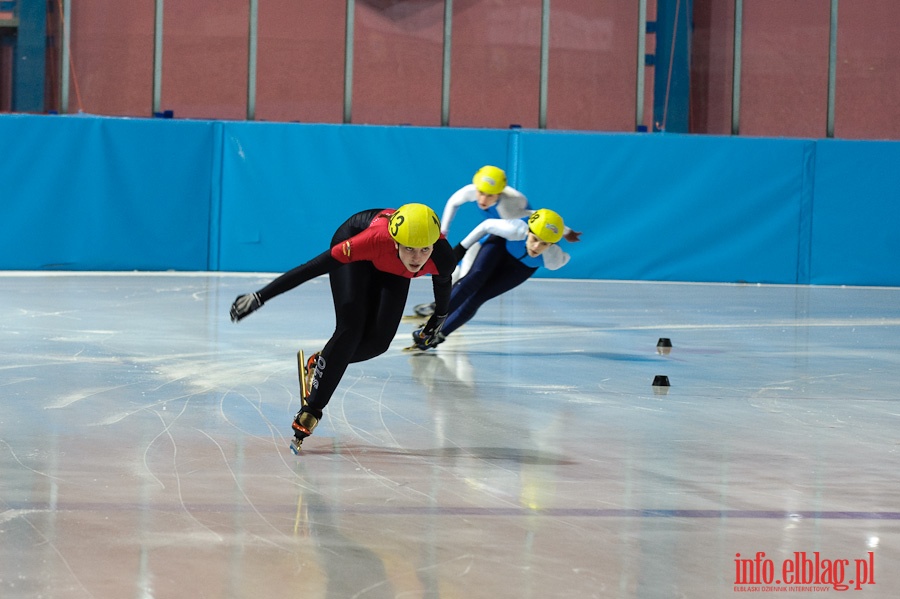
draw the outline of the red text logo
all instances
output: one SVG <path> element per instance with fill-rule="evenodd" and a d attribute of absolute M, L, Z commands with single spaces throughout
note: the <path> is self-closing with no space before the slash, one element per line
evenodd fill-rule
<path fill-rule="evenodd" d="M 860 590 L 866 586 L 875 584 L 874 552 L 867 552 L 866 557 L 855 559 L 831 559 L 823 557 L 819 552 L 797 552 L 778 563 L 766 557 L 766 552 L 759 551 L 752 557 L 743 557 L 739 552 L 735 556 L 735 591 L 823 591 L 829 588 L 839 591 Z"/>

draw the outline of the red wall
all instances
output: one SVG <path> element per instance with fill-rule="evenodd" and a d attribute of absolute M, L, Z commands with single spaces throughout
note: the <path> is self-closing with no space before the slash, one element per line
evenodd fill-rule
<path fill-rule="evenodd" d="M 741 135 L 823 137 L 826 133 L 829 3 L 822 0 L 745 0 L 740 125 Z M 554 0 L 551 4 L 547 128 L 633 132 L 635 125 L 638 14 L 636 1 Z M 459 127 L 539 127 L 541 0 L 455 0 L 454 5 L 449 125 Z M 441 125 L 443 0 L 356 0 L 352 102 L 352 123 Z M 344 1 L 287 0 L 259 3 L 256 115 L 257 120 L 340 123 L 344 112 Z M 248 0 L 166 0 L 161 108 L 180 118 L 243 119 L 247 117 Z M 150 116 L 152 104 L 154 3 L 143 0 L 81 0 L 72 5 L 72 70 L 69 110 L 103 115 Z M 897 0 L 856 0 L 840 3 L 835 136 L 848 138 L 900 139 L 900 10 Z M 690 117 L 692 132 L 731 134 L 734 0 L 694 0 Z M 644 125 L 651 119 L 653 67 L 646 69 Z M 648 19 L 654 20 L 656 1 L 649 0 Z M 655 39 L 649 34 L 646 51 L 653 53 Z"/>
<path fill-rule="evenodd" d="M 744 2 L 740 112 L 740 135 L 825 137 L 827 124 L 827 102 L 830 2 L 822 0 L 753 0 Z M 836 137 L 855 139 L 900 139 L 900 64 L 894 58 L 900 54 L 900 4 L 894 0 L 855 0 L 839 3 L 834 133 Z M 691 111 L 692 132 L 731 134 L 734 0 L 695 0 L 695 19 Z"/>

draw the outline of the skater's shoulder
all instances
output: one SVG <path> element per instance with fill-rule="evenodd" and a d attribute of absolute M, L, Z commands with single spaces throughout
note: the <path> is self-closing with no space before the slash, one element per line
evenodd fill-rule
<path fill-rule="evenodd" d="M 499 193 L 500 201 L 509 200 L 523 200 L 527 201 L 525 194 L 517 189 L 509 185 L 508 185 Z"/>
<path fill-rule="evenodd" d="M 455 191 L 449 198 L 447 202 L 449 204 L 463 204 L 469 202 L 473 202 L 477 200 L 477 190 L 474 184 L 470 183 L 470 184 L 465 185 Z"/>
<path fill-rule="evenodd" d="M 446 238 L 442 236 L 435 242 L 430 259 L 434 264 L 437 270 L 437 274 L 448 275 L 452 273 L 456 265 L 453 250 Z"/>

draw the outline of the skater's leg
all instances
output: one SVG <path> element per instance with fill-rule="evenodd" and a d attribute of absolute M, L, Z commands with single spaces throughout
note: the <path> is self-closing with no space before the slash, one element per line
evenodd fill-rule
<path fill-rule="evenodd" d="M 354 363 L 367 360 L 386 352 L 394 338 L 402 318 L 409 291 L 410 280 L 405 278 L 381 272 L 376 272 L 374 277 L 377 282 L 374 287 L 378 290 L 377 298 L 370 302 L 368 308 L 369 314 L 365 322 L 365 328 L 362 339 L 350 361 Z"/>
<path fill-rule="evenodd" d="M 453 271 L 451 278 L 451 283 L 455 286 L 462 278 L 466 276 L 471 269 L 482 246 L 481 242 L 476 242 L 467 250 L 463 258 Z M 427 303 L 425 304 L 419 304 L 414 307 L 414 313 L 419 316 L 424 317 L 429 317 L 434 313 L 435 303 Z"/>
<path fill-rule="evenodd" d="M 453 332 L 472 317 L 480 304 L 470 300 L 478 294 L 482 286 L 487 283 L 508 253 L 505 248 L 504 240 L 496 237 L 491 237 L 484 243 L 467 275 L 453 286 L 448 311 L 449 315 L 443 326 L 442 331 L 445 336 Z"/>
<path fill-rule="evenodd" d="M 320 419 L 322 410 L 327 404 L 362 343 L 370 316 L 370 306 L 380 295 L 376 280 L 377 270 L 368 262 L 357 262 L 342 266 L 329 275 L 331 283 L 335 314 L 335 330 L 328 342 L 319 354 L 310 386 L 310 394 L 304 409 Z"/>
<path fill-rule="evenodd" d="M 309 385 L 309 392 L 292 424 L 295 438 L 290 448 L 297 454 L 303 439 L 311 435 L 322 416 L 322 411 L 329 401 L 345 372 L 348 365 L 357 354 L 368 328 L 367 323 L 372 314 L 371 306 L 378 303 L 381 296 L 381 273 L 369 262 L 357 262 L 344 265 L 329 274 L 335 313 L 335 331 L 323 349 L 310 362 L 312 376 Z M 341 226 L 332 238 L 332 246 L 353 235 L 354 223 L 351 219 Z M 404 293 L 399 309 L 397 324 L 399 322 L 406 299 Z"/>
<path fill-rule="evenodd" d="M 451 298 L 451 312 L 442 330 L 444 335 L 448 336 L 472 318 L 484 303 L 518 286 L 530 277 L 536 269 L 526 266 L 504 251 L 492 265 L 490 270 L 476 271 L 477 265 L 453 290 Z M 480 285 L 464 285 L 477 271 Z M 481 254 L 485 253 L 488 249 L 483 249 Z"/>
<path fill-rule="evenodd" d="M 482 246 L 480 241 L 471 245 L 466 252 L 463 258 L 452 274 L 452 284 L 455 284 L 470 271 Z"/>

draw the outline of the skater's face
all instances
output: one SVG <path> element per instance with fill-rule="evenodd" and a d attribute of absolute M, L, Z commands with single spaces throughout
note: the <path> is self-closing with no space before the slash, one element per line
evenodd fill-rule
<path fill-rule="evenodd" d="M 398 249 L 400 260 L 409 271 L 415 273 L 419 271 L 423 267 L 430 257 L 433 251 L 433 245 L 421 248 L 416 248 L 401 246 L 395 243 Z"/>
<path fill-rule="evenodd" d="M 478 206 L 482 209 L 487 209 L 497 204 L 499 200 L 499 194 L 486 194 L 478 190 L 477 195 L 477 202 Z"/>
<path fill-rule="evenodd" d="M 529 256 L 534 257 L 541 255 L 546 249 L 552 245 L 551 243 L 540 240 L 535 234 L 529 231 L 526 243 L 526 249 Z"/>

